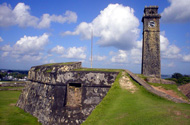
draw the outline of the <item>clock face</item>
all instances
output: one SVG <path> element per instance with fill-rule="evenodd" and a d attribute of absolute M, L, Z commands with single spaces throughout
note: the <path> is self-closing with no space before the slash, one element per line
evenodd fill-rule
<path fill-rule="evenodd" d="M 149 27 L 155 27 L 155 22 L 154 21 L 150 21 L 148 24 Z"/>

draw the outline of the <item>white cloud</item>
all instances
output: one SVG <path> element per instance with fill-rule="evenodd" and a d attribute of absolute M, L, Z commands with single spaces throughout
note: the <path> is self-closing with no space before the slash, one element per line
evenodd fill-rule
<path fill-rule="evenodd" d="M 62 46 L 57 45 L 57 46 L 51 49 L 50 51 L 51 53 L 55 53 L 61 55 L 61 57 L 67 58 L 78 59 L 85 59 L 86 57 L 85 50 L 87 49 L 84 47 L 77 47 L 79 48 L 75 47 L 71 47 L 67 49 L 66 49 Z"/>
<path fill-rule="evenodd" d="M 80 35 L 82 40 L 83 39 L 90 39 L 91 35 L 91 29 L 93 29 L 93 33 L 94 37 L 98 37 L 99 39 L 97 43 L 101 46 L 113 46 L 120 49 L 127 50 L 131 49 L 134 45 L 134 43 L 137 39 L 139 35 L 139 31 L 138 27 L 139 25 L 139 21 L 137 17 L 135 17 L 133 9 L 127 6 L 124 6 L 120 4 L 109 4 L 108 7 L 101 11 L 99 15 L 90 23 L 83 22 L 79 24 L 74 32 L 68 31 L 67 31 L 62 34 L 63 36 L 68 35 Z"/>
<path fill-rule="evenodd" d="M 53 22 L 55 22 L 62 23 L 62 24 L 66 22 L 70 23 L 72 22 L 76 22 L 77 18 L 77 17 L 76 13 L 75 13 L 71 11 L 65 11 L 67 12 L 63 15 L 60 15 L 56 16 L 58 15 L 54 15 L 50 16 L 49 14 L 43 14 L 42 18 L 41 16 L 41 21 L 39 23 L 38 28 L 45 28 L 50 27 L 50 23 Z"/>
<path fill-rule="evenodd" d="M 3 52 L 2 57 L 4 57 L 8 56 L 9 52 Z"/>
<path fill-rule="evenodd" d="M 55 63 L 56 63 L 52 58 L 51 60 L 47 60 L 43 62 L 44 64 Z"/>
<path fill-rule="evenodd" d="M 140 64 L 141 64 L 142 56 L 142 41 L 143 40 L 134 42 L 135 46 L 129 50 L 118 50 L 118 52 L 110 52 L 111 57 L 112 56 L 111 60 L 112 62 L 123 63 Z M 182 55 L 180 53 L 180 47 L 179 49 L 176 45 L 172 45 L 170 44 L 168 39 L 164 36 L 165 34 L 165 32 L 163 31 L 160 36 L 160 45 L 161 53 L 161 57 L 165 59 L 181 59 Z M 188 60 L 188 57 L 186 57 L 186 60 Z M 171 64 L 170 65 L 171 67 Z"/>
<path fill-rule="evenodd" d="M 57 45 L 57 46 L 51 49 L 51 53 L 52 52 L 63 55 L 65 50 L 63 46 L 61 46 Z"/>
<path fill-rule="evenodd" d="M 58 15 L 53 15 L 51 16 L 51 20 L 54 22 L 64 23 L 67 22 L 71 23 L 72 22 L 76 22 L 77 18 L 77 16 L 75 12 L 70 11 L 66 11 L 64 15 L 62 16 L 63 15 L 56 16 Z"/>
<path fill-rule="evenodd" d="M 104 61 L 106 58 L 106 56 L 102 56 L 96 55 L 94 56 L 93 57 L 93 61 Z"/>
<path fill-rule="evenodd" d="M 25 3 L 18 3 L 15 8 L 14 8 L 12 12 L 15 17 L 15 20 L 14 21 L 21 27 L 25 27 L 30 26 L 34 27 L 36 26 L 39 19 L 37 17 L 30 15 L 29 10 L 30 12 L 30 8 L 29 6 L 24 4 Z"/>
<path fill-rule="evenodd" d="M 38 28 L 45 28 L 50 27 L 51 19 L 50 15 L 48 14 L 43 14 L 43 17 L 42 15 L 41 20 L 38 25 Z"/>
<path fill-rule="evenodd" d="M 12 49 L 10 45 L 6 45 L 2 47 L 1 46 L 0 50 L 5 51 L 11 51 Z"/>
<path fill-rule="evenodd" d="M 128 54 L 130 58 L 130 62 L 133 63 L 137 64 L 141 64 L 142 56 L 142 40 L 135 42 L 136 46 L 132 48 L 132 49 L 128 51 Z"/>
<path fill-rule="evenodd" d="M 140 49 L 142 49 L 142 40 L 138 41 L 136 41 L 135 44 L 136 45 L 135 48 Z"/>
<path fill-rule="evenodd" d="M 48 39 L 49 35 L 45 33 L 43 35 L 38 37 L 39 36 L 25 36 L 18 41 L 16 43 L 13 47 L 12 53 L 15 54 L 33 53 L 35 54 L 37 52 L 41 51 L 46 44 L 48 43 Z"/>
<path fill-rule="evenodd" d="M 111 53 L 115 55 L 111 58 L 111 62 L 123 63 L 127 63 L 128 61 L 128 56 L 126 51 L 122 50 L 118 50 L 118 52 L 116 53 Z"/>
<path fill-rule="evenodd" d="M 165 8 L 161 15 L 162 15 L 162 20 L 165 22 L 189 22 L 190 20 L 190 0 L 170 0 L 168 1 L 172 4 L 169 7 Z"/>
<path fill-rule="evenodd" d="M 3 40 L 1 36 L 0 38 L 0 42 L 4 41 Z"/>
<path fill-rule="evenodd" d="M 85 50 L 87 49 L 84 47 L 77 47 L 79 48 L 75 47 L 71 47 L 67 49 L 66 54 L 65 54 L 61 56 L 67 58 L 80 59 L 85 59 L 86 57 Z"/>
<path fill-rule="evenodd" d="M 39 19 L 37 17 L 31 16 L 29 12 L 30 9 L 31 8 L 23 3 L 18 3 L 13 10 L 11 7 L 11 6 L 5 3 L 1 5 L 0 6 L 0 26 L 5 26 L 16 25 L 16 24 L 20 26 L 21 27 L 32 26 L 36 26 Z"/>
<path fill-rule="evenodd" d="M 161 52 L 163 52 L 167 51 L 169 43 L 169 41 L 164 35 L 160 35 L 160 48 Z"/>
<path fill-rule="evenodd" d="M 142 54 L 142 41 L 138 41 L 136 42 L 135 43 L 135 47 L 131 48 L 133 49 L 127 50 L 118 50 L 118 52 L 114 53 L 116 52 L 110 52 L 111 57 L 112 56 L 111 60 L 112 62 L 123 63 L 128 63 L 137 64 L 141 64 Z"/>
<path fill-rule="evenodd" d="M 172 62 L 168 64 L 167 67 L 175 67 L 175 64 Z"/>
<path fill-rule="evenodd" d="M 4 4 L 0 5 L 0 26 L 7 26 L 15 24 L 14 19 L 15 21 L 15 17 L 12 11 L 11 6 L 6 4 L 7 3 L 2 3 Z"/>
<path fill-rule="evenodd" d="M 183 61 L 188 62 L 190 62 L 190 54 L 188 55 L 184 55 L 183 57 Z"/>
<path fill-rule="evenodd" d="M 181 48 L 179 48 L 175 45 L 170 45 L 169 41 L 164 35 L 163 33 L 161 36 L 160 34 L 160 42 L 161 56 L 162 58 L 173 59 L 181 58 L 180 49 Z"/>
<path fill-rule="evenodd" d="M 130 50 L 129 55 L 130 53 L 129 57 L 131 58 L 130 61 L 131 59 L 131 63 L 140 64 L 141 64 L 142 56 L 142 49 L 136 48 L 132 48 L 134 49 Z"/>
<path fill-rule="evenodd" d="M 46 28 L 50 27 L 51 22 L 65 23 L 66 22 L 70 23 L 72 22 L 76 22 L 77 18 L 77 16 L 75 12 L 70 11 L 66 11 L 65 14 L 61 15 L 55 15 L 43 14 L 41 18 L 40 19 L 37 17 L 31 15 L 30 12 L 30 6 L 26 5 L 23 3 L 18 3 L 13 10 L 11 7 L 11 6 L 5 3 L 1 5 L 0 6 L 0 26 L 6 26 L 17 25 L 21 27 L 29 27 L 42 28 Z"/>
<path fill-rule="evenodd" d="M 41 59 L 42 54 L 41 52 L 45 46 L 48 42 L 48 39 L 49 35 L 45 33 L 41 36 L 25 36 L 19 40 L 11 47 L 10 45 L 6 45 L 0 48 L 1 51 L 3 51 L 3 57 L 8 56 L 10 56 L 17 59 L 17 61 L 23 61 L 21 60 L 28 61 L 36 61 Z"/>
<path fill-rule="evenodd" d="M 36 55 L 29 55 L 31 54 L 21 56 L 19 60 L 18 58 L 17 60 L 22 61 L 38 61 L 42 59 L 42 53 L 40 53 Z"/>

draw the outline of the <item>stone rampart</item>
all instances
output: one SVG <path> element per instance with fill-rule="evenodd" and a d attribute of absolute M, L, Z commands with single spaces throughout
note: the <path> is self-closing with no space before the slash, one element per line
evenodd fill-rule
<path fill-rule="evenodd" d="M 38 118 L 39 121 L 43 124 L 80 124 L 90 115 L 92 111 L 102 100 L 109 90 L 119 72 L 114 72 L 80 71 L 73 71 L 73 69 L 80 68 L 82 64 L 76 63 L 79 66 L 70 65 L 75 68 L 68 67 L 69 70 L 61 70 L 66 66 L 55 67 L 54 65 L 46 67 L 47 66 L 42 66 L 32 67 L 28 76 L 30 81 L 29 81 L 21 94 L 18 103 L 17 101 L 17 106 L 23 109 L 27 112 Z"/>

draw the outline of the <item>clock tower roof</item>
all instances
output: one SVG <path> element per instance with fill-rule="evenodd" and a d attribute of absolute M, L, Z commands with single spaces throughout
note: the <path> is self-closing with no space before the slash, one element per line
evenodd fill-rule
<path fill-rule="evenodd" d="M 150 7 L 145 6 L 144 10 L 144 14 L 142 18 L 142 22 L 144 22 L 144 18 L 159 18 L 160 20 L 161 16 L 159 13 L 158 15 L 158 6 L 148 6 Z"/>

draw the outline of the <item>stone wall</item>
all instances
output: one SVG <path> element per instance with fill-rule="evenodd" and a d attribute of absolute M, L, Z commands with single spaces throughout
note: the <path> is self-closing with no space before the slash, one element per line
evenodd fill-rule
<path fill-rule="evenodd" d="M 178 87 L 179 90 L 190 99 L 190 83 L 189 83 L 182 85 Z"/>
<path fill-rule="evenodd" d="M 27 112 L 38 118 L 39 121 L 43 124 L 80 124 L 89 116 L 92 111 L 102 100 L 109 90 L 115 79 L 118 74 L 117 72 L 104 72 L 82 71 L 63 71 L 58 68 L 57 67 L 56 72 L 52 71 L 50 72 L 46 72 L 48 67 L 32 67 L 30 71 L 29 77 L 30 81 L 29 81 L 21 94 L 18 103 L 17 101 L 17 106 L 23 109 Z M 54 66 L 48 68 L 53 68 Z M 46 70 L 41 70 L 45 68 Z"/>

